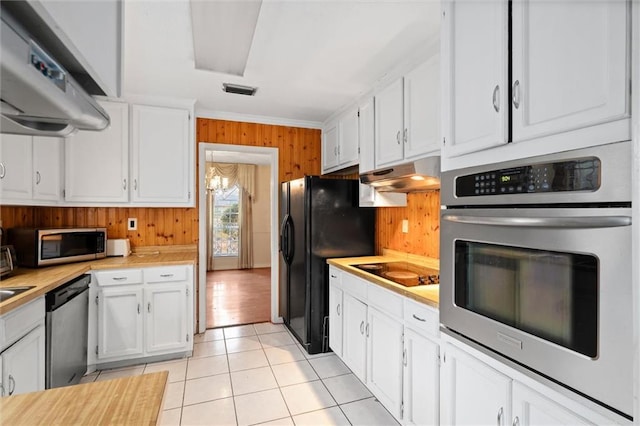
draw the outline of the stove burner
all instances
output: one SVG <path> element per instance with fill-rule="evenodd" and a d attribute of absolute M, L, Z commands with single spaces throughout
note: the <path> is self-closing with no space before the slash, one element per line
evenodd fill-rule
<path fill-rule="evenodd" d="M 433 284 L 439 284 L 439 274 L 437 270 L 419 265 L 406 262 L 388 262 L 384 263 L 353 265 L 353 266 L 366 272 L 392 281 L 398 284 L 408 287 Z"/>
<path fill-rule="evenodd" d="M 365 270 L 379 270 L 383 269 L 383 266 L 380 264 L 364 264 L 360 265 L 357 265 L 358 268 Z"/>

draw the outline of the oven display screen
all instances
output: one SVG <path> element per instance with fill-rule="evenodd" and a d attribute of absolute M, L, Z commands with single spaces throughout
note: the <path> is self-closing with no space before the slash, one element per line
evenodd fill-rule
<path fill-rule="evenodd" d="M 600 187 L 601 163 L 596 156 L 566 161 L 550 163 L 542 163 L 506 169 L 502 169 L 461 176 L 456 179 L 455 188 L 456 196 L 460 197 L 513 194 L 518 193 L 562 192 L 571 191 L 595 191 Z"/>
<path fill-rule="evenodd" d="M 458 306 L 593 358 L 597 357 L 598 325 L 598 260 L 593 256 L 503 246 L 458 240 L 455 244 L 455 301 Z"/>

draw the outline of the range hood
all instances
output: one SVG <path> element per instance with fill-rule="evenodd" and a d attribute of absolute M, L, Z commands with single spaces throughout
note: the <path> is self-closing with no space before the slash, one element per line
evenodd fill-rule
<path fill-rule="evenodd" d="M 65 136 L 76 130 L 102 130 L 109 125 L 109 115 L 76 81 L 28 32 L 3 6 L 1 13 L 0 43 L 2 58 L 0 65 L 1 116 L 0 132 L 5 133 L 49 136 Z"/>
<path fill-rule="evenodd" d="M 406 163 L 360 174 L 360 179 L 361 183 L 370 185 L 380 192 L 399 192 L 406 193 L 431 191 L 440 189 L 440 156 L 432 156 Z"/>

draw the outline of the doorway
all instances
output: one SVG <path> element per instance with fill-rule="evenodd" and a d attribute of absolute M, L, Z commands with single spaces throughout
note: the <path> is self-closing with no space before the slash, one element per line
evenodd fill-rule
<path fill-rule="evenodd" d="M 267 321 L 282 322 L 278 315 L 278 221 L 278 149 L 273 148 L 203 143 L 199 143 L 199 150 L 199 233 L 199 282 L 198 309 L 199 332 L 203 332 L 208 328 Z M 252 269 L 238 269 L 238 255 L 233 252 L 234 247 L 233 238 L 226 240 L 230 233 L 219 233 L 215 250 L 212 245 L 207 246 L 207 205 L 211 206 L 208 198 L 212 193 L 204 182 L 210 182 L 214 176 L 206 176 L 212 162 L 228 164 L 255 164 L 258 171 L 256 178 L 258 182 L 257 187 L 262 187 L 262 196 L 254 201 L 262 201 L 262 208 L 256 202 L 251 205 L 260 207 L 255 216 L 253 233 L 256 243 L 256 248 L 253 252 L 255 262 Z M 222 219 L 228 221 L 233 208 L 229 205 L 223 213 Z M 215 251 L 216 256 L 210 257 L 206 253 Z M 216 179 L 218 184 L 224 180 L 219 175 Z M 218 189 L 217 194 L 224 198 L 222 190 Z"/>

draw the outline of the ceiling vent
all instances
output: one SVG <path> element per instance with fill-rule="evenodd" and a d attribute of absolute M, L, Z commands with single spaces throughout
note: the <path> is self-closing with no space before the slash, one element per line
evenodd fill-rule
<path fill-rule="evenodd" d="M 257 90 L 257 87 L 253 87 L 234 84 L 227 83 L 223 83 L 223 91 L 228 93 L 244 95 L 250 96 L 254 96 Z"/>

